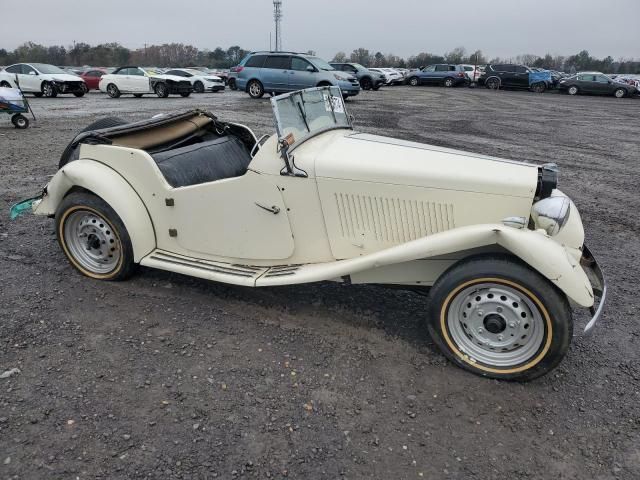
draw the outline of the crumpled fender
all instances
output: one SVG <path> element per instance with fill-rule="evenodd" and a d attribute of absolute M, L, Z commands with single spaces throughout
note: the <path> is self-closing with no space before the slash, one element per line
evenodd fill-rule
<path fill-rule="evenodd" d="M 543 232 L 509 227 L 499 224 L 482 224 L 453 229 L 425 237 L 364 256 L 328 263 L 303 266 L 295 276 L 295 281 L 288 277 L 265 280 L 259 279 L 256 285 L 282 285 L 290 283 L 304 283 L 338 278 L 349 275 L 384 266 L 445 255 L 485 246 L 499 245 L 519 258 L 554 284 L 571 300 L 583 307 L 591 307 L 594 303 L 594 296 L 592 286 L 578 259 L 574 257 L 560 244 Z"/>
<path fill-rule="evenodd" d="M 34 202 L 33 209 L 33 214 L 50 216 L 55 214 L 58 207 L 70 189 L 76 186 L 85 188 L 101 198 L 112 207 L 124 223 L 132 243 L 134 254 L 134 261 L 138 262 L 156 248 L 156 242 L 155 231 L 149 214 L 144 204 L 136 192 L 126 180 L 114 170 L 104 164 L 91 160 L 77 160 L 67 164 L 57 172 L 46 187 L 46 193 L 40 201 Z"/>

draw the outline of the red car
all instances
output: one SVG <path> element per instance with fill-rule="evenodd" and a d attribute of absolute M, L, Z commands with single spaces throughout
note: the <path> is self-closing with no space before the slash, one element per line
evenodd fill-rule
<path fill-rule="evenodd" d="M 108 72 L 106 70 L 98 69 L 92 69 L 84 71 L 79 75 L 84 81 L 88 90 L 99 90 L 99 83 L 102 76 Z"/>

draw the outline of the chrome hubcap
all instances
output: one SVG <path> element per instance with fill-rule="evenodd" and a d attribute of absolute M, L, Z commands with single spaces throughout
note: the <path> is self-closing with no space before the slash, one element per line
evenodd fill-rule
<path fill-rule="evenodd" d="M 467 355 L 474 361 L 497 367 L 509 367 L 521 364 L 532 358 L 541 348 L 545 336 L 544 321 L 538 307 L 526 296 L 512 287 L 491 283 L 483 283 L 466 288 L 456 295 L 451 304 L 447 316 L 447 327 L 453 340 L 461 351 Z"/>
<path fill-rule="evenodd" d="M 250 89 L 251 94 L 255 96 L 259 95 L 261 90 L 259 85 L 256 83 L 252 83 Z"/>
<path fill-rule="evenodd" d="M 92 212 L 84 211 L 77 211 L 70 214 L 65 221 L 64 230 L 64 240 L 73 258 L 84 268 L 96 274 L 106 274 L 112 272 L 118 264 L 122 254 L 119 240 L 110 224 L 100 216 Z"/>
<path fill-rule="evenodd" d="M 569 89 L 569 93 L 573 95 L 575 95 L 577 93 L 577 89 L 576 87 L 572 87 Z"/>
<path fill-rule="evenodd" d="M 617 90 L 615 93 L 616 97 L 620 98 L 624 96 L 624 91 L 622 90 Z"/>

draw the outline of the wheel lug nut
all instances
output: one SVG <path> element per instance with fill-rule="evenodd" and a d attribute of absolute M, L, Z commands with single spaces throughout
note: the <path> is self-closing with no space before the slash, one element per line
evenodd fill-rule
<path fill-rule="evenodd" d="M 480 309 L 477 313 L 479 317 L 483 317 L 484 316 L 484 312 L 481 310 Z"/>
<path fill-rule="evenodd" d="M 484 329 L 482 328 L 478 328 L 478 333 L 482 334 L 483 332 L 484 334 Z"/>
<path fill-rule="evenodd" d="M 498 334 L 498 340 L 501 341 L 504 339 L 504 336 L 500 334 L 499 336 Z"/>
<path fill-rule="evenodd" d="M 515 322 L 510 322 L 509 324 L 510 328 L 515 328 L 516 325 Z"/>
<path fill-rule="evenodd" d="M 498 307 L 497 310 L 498 313 L 502 313 L 503 309 L 502 307 Z"/>

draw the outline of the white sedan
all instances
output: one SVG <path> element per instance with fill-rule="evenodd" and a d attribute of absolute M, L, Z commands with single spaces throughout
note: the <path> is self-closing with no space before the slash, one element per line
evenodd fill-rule
<path fill-rule="evenodd" d="M 387 85 L 391 85 L 404 84 L 405 78 L 403 74 L 397 70 L 390 68 L 370 68 L 369 70 L 375 71 L 381 73 L 385 76 Z"/>
<path fill-rule="evenodd" d="M 0 87 L 15 88 L 19 87 L 24 93 L 32 93 L 37 97 L 55 97 L 59 94 L 73 94 L 77 97 L 81 97 L 86 93 L 87 88 L 83 79 L 76 75 L 71 74 L 53 65 L 34 63 L 29 64 L 25 63 L 10 65 L 0 72 Z"/>
<path fill-rule="evenodd" d="M 163 74 L 158 73 L 152 70 L 134 66 L 119 67 L 111 74 L 103 75 L 100 81 L 99 86 L 100 91 L 105 92 L 112 98 L 118 98 L 122 94 L 132 94 L 136 97 L 141 97 L 145 94 L 150 94 L 154 93 L 161 98 L 165 98 L 172 94 L 178 94 L 183 97 L 187 97 L 194 91 L 190 81 L 178 76 Z"/>
<path fill-rule="evenodd" d="M 195 69 L 172 69 L 165 72 L 165 75 L 169 75 L 181 77 L 188 79 L 192 84 L 194 92 L 198 93 L 211 92 L 217 92 L 225 90 L 225 86 L 224 81 L 220 77 Z"/>

